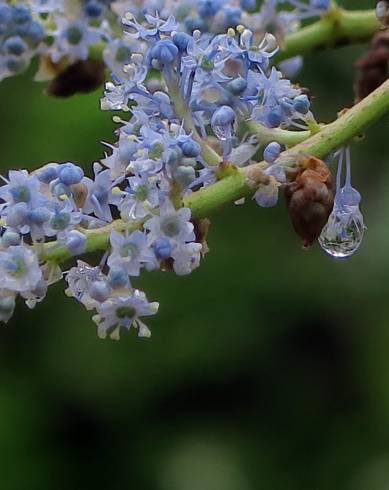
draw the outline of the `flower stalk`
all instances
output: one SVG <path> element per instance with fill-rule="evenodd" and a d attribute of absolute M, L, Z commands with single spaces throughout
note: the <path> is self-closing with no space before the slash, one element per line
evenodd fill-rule
<path fill-rule="evenodd" d="M 319 158 L 324 157 L 362 133 L 365 129 L 389 112 L 389 79 L 367 97 L 350 109 L 346 111 L 335 121 L 321 128 L 319 132 L 311 137 L 304 131 L 305 141 L 296 142 L 295 146 L 282 153 L 282 158 L 292 160 L 297 158 L 299 154 L 309 154 Z M 191 209 L 193 218 L 200 218 L 207 217 L 225 205 L 252 194 L 253 190 L 247 183 L 247 175 L 255 169 L 263 169 L 263 161 L 231 172 L 224 178 L 212 185 L 193 193 L 184 199 L 184 206 Z M 141 221 L 124 222 L 119 219 L 110 224 L 96 230 L 82 230 L 86 235 L 86 252 L 106 250 L 109 245 L 109 237 L 112 229 L 119 231 L 127 230 L 132 231 L 143 226 Z M 40 255 L 40 260 L 61 263 L 71 258 L 70 252 L 64 247 L 58 246 L 57 242 L 52 242 L 44 245 Z"/>
<path fill-rule="evenodd" d="M 286 36 L 280 52 L 275 59 L 276 62 L 291 58 L 298 55 L 307 55 L 324 49 L 333 48 L 354 44 L 362 43 L 370 40 L 372 36 L 382 28 L 377 18 L 374 10 L 361 10 L 349 11 L 334 5 L 328 13 L 319 20 Z"/>

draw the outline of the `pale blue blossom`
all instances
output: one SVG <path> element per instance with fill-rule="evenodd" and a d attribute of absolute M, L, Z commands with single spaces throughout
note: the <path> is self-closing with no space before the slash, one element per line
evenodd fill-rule
<path fill-rule="evenodd" d="M 84 177 L 83 182 L 86 186 L 88 190 L 88 194 L 82 210 L 86 215 L 93 213 L 98 218 L 104 221 L 111 221 L 112 219 L 111 205 L 117 205 L 120 200 L 120 195 L 112 190 L 118 182 L 113 180 L 110 171 L 107 169 L 103 171 L 100 165 L 95 165 L 95 176 L 94 180 Z"/>
<path fill-rule="evenodd" d="M 25 292 L 30 291 L 37 287 L 38 284 L 42 278 L 42 271 L 41 271 L 36 253 L 29 247 L 22 245 L 8 247 L 5 251 L 0 251 L 0 270 L 2 281 L 2 287 L 16 292 Z"/>
<path fill-rule="evenodd" d="M 97 307 L 97 314 L 93 318 L 98 327 L 98 336 L 105 339 L 109 332 L 111 338 L 115 339 L 119 339 L 120 335 L 120 329 L 123 328 L 129 330 L 132 325 L 138 330 L 138 336 L 143 337 L 148 337 L 151 335 L 150 331 L 140 318 L 155 315 L 159 307 L 159 303 L 155 302 L 149 302 L 143 292 L 136 289 L 130 292 L 129 296 L 115 296 L 108 299 Z"/>
<path fill-rule="evenodd" d="M 188 208 L 180 208 L 176 210 L 171 202 L 167 198 L 160 208 L 160 212 L 159 216 L 155 216 L 146 221 L 144 228 L 149 231 L 148 239 L 150 244 L 151 243 L 158 238 L 165 237 L 171 240 L 176 244 L 182 244 L 194 241 L 195 239 L 194 227 L 190 220 L 191 218 L 191 210 Z"/>
<path fill-rule="evenodd" d="M 156 259 L 147 242 L 147 238 L 144 232 L 137 230 L 129 234 L 125 233 L 123 234 L 113 230 L 110 236 L 110 241 L 112 249 L 107 263 L 111 267 L 112 265 L 123 268 L 131 276 L 139 276 L 141 268 L 144 267 L 149 270 L 156 267 Z"/>

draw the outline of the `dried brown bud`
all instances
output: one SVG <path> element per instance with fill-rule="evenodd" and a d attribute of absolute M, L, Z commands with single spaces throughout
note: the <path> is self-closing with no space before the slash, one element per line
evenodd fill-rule
<path fill-rule="evenodd" d="M 304 247 L 310 247 L 319 236 L 328 219 L 333 207 L 334 201 L 332 176 L 327 166 L 323 161 L 311 156 L 300 156 L 298 163 L 300 171 L 294 181 L 285 187 L 285 194 L 288 208 L 292 223 L 296 232 L 303 240 Z"/>
<path fill-rule="evenodd" d="M 79 183 L 71 186 L 71 187 L 73 198 L 78 208 L 82 208 L 84 205 L 88 194 L 88 190 L 85 184 Z"/>
<path fill-rule="evenodd" d="M 87 93 L 93 91 L 103 84 L 105 77 L 105 70 L 104 63 L 99 60 L 88 60 L 84 61 L 79 61 L 67 67 L 52 80 L 47 89 L 47 94 L 49 95 L 61 97 L 69 97 L 79 92 L 82 93 Z"/>
<path fill-rule="evenodd" d="M 389 31 L 385 30 L 374 35 L 367 51 L 364 55 L 359 58 L 355 64 L 356 69 L 359 71 L 355 85 L 356 101 L 357 103 L 372 92 L 388 79 L 389 75 Z"/>
<path fill-rule="evenodd" d="M 211 221 L 205 217 L 201 219 L 196 219 L 192 220 L 194 226 L 194 230 L 196 238 L 196 242 L 200 243 L 202 246 L 201 254 L 204 255 L 209 252 L 209 248 L 207 242 L 207 238 Z"/>

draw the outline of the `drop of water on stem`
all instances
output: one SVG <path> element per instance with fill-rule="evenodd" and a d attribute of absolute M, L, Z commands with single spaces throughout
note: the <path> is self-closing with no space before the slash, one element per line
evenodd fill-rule
<path fill-rule="evenodd" d="M 321 247 L 326 253 L 335 258 L 346 258 L 351 256 L 357 251 L 361 244 L 363 239 L 365 227 L 363 221 L 363 217 L 358 206 L 344 206 L 335 205 L 334 209 L 331 214 L 327 223 L 323 229 L 321 234 L 318 240 Z"/>

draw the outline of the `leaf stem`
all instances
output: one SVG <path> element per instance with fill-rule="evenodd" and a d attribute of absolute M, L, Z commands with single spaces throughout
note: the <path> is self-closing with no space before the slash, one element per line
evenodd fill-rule
<path fill-rule="evenodd" d="M 335 48 L 347 45 L 361 43 L 368 41 L 374 34 L 382 28 L 376 17 L 374 10 L 361 10 L 349 11 L 334 5 L 327 15 L 322 17 L 321 19 L 286 36 L 279 53 L 275 59 L 276 63 L 293 57 L 299 55 L 305 55 L 329 48 Z"/>
<path fill-rule="evenodd" d="M 367 127 L 389 112 L 389 79 L 372 93 L 353 107 L 345 112 L 335 121 L 321 128 L 319 132 L 282 153 L 282 158 L 292 160 L 297 158 L 299 154 L 304 153 L 321 158 L 343 145 L 348 143 L 354 137 L 359 135 Z M 249 196 L 254 192 L 247 183 L 247 174 L 256 168 L 263 169 L 263 163 L 256 163 L 244 168 L 231 170 L 226 177 L 212 185 L 193 193 L 184 199 L 184 206 L 189 207 L 192 211 L 193 218 L 207 217 L 213 212 L 225 205 L 235 201 L 240 198 Z M 102 228 L 84 231 L 87 237 L 86 244 L 86 252 L 90 252 L 107 249 L 109 245 L 109 237 L 112 229 L 132 231 L 141 227 L 143 223 L 141 221 L 125 222 L 117 220 Z M 62 262 L 70 258 L 71 254 L 67 249 L 56 242 L 52 242 L 44 245 L 40 254 L 40 260 L 45 261 Z"/>

